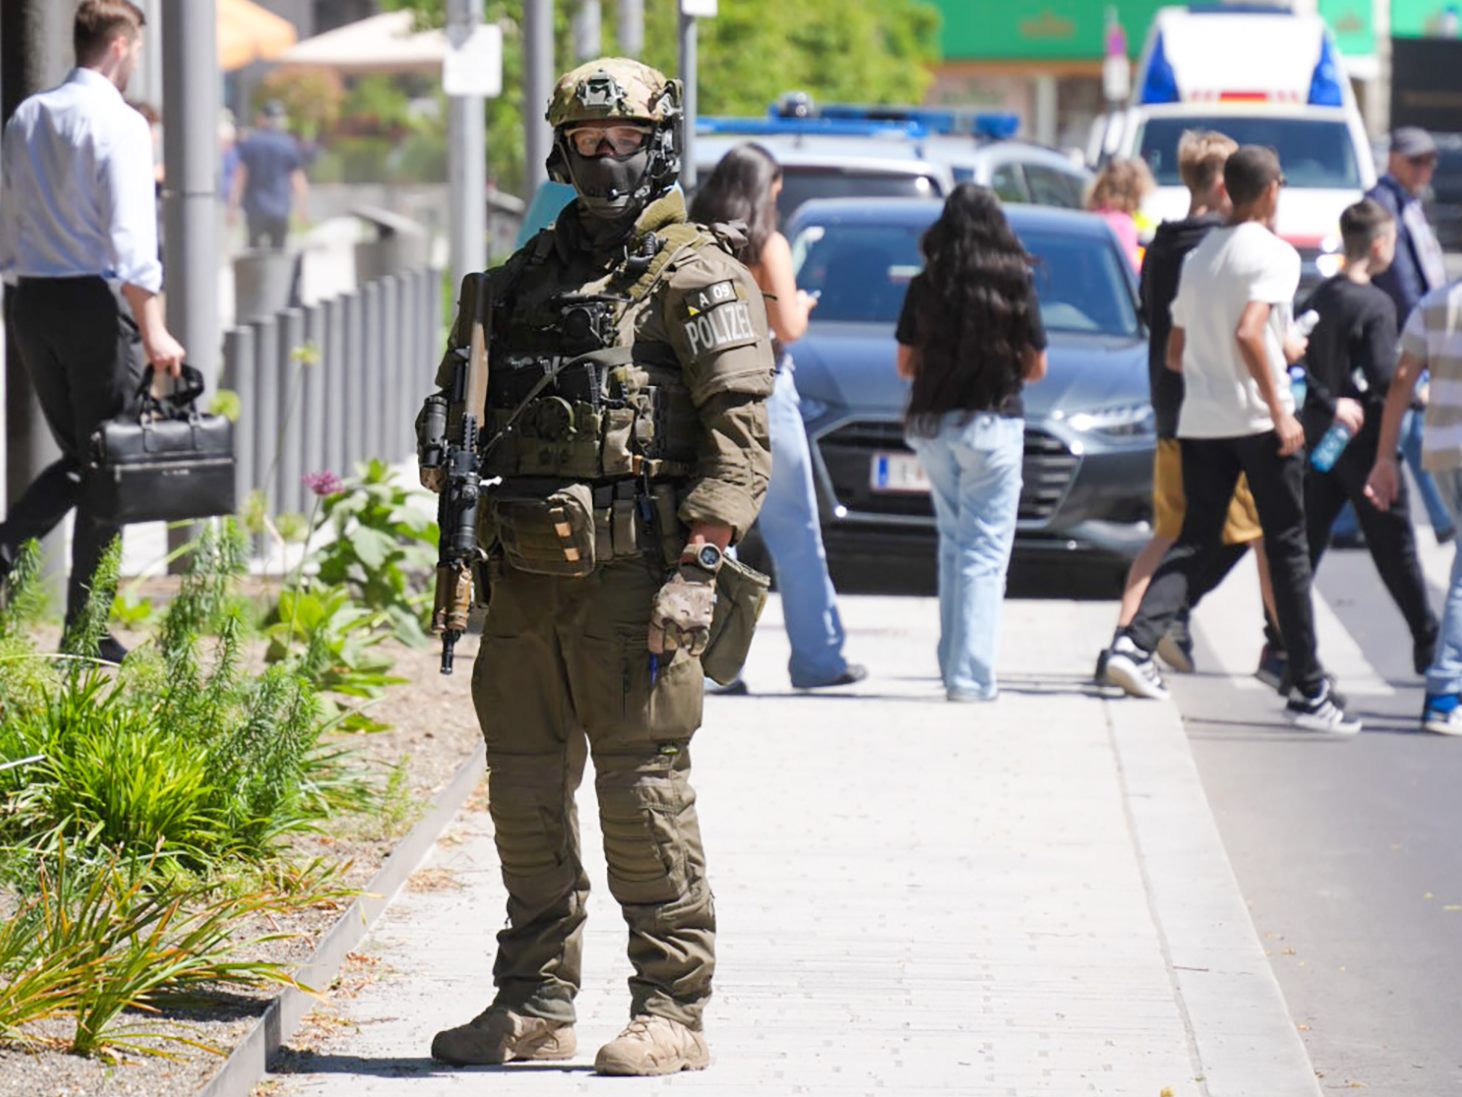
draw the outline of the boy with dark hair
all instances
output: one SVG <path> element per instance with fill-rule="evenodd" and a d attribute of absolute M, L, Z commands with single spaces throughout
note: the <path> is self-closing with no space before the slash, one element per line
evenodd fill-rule
<path fill-rule="evenodd" d="M 1428 603 L 1425 584 L 1418 561 L 1405 483 L 1388 510 L 1380 510 L 1365 496 L 1365 483 L 1377 456 L 1384 402 L 1396 370 L 1397 336 L 1394 305 L 1388 295 L 1372 283 L 1373 277 L 1388 268 L 1395 254 L 1397 232 L 1394 217 L 1375 200 L 1365 199 L 1343 210 L 1340 223 L 1346 258 L 1345 270 L 1319 285 L 1302 308 L 1315 310 L 1320 318 L 1311 335 L 1306 355 L 1308 393 L 1302 414 L 1307 446 L 1314 456 L 1306 475 L 1305 505 L 1311 566 L 1315 568 L 1329 543 L 1331 526 L 1348 499 L 1352 504 L 1379 574 L 1406 621 L 1413 637 L 1413 664 L 1417 674 L 1424 673 L 1434 654 L 1439 624 Z"/>
<path fill-rule="evenodd" d="M 1184 373 L 1185 393 L 1178 425 L 1187 509 L 1179 538 L 1160 564 L 1135 618 L 1113 645 L 1106 668 L 1109 679 L 1133 696 L 1164 699 L 1168 693 L 1150 654 L 1195 585 L 1221 552 L 1224 517 L 1241 473 L 1246 474 L 1255 499 L 1273 582 L 1278 622 L 1288 650 L 1293 684 L 1285 710 L 1289 721 L 1302 728 L 1354 734 L 1361 724 L 1347 716 L 1316 657 L 1309 559 L 1303 505 L 1304 433 L 1295 415 L 1286 366 L 1304 356 L 1304 340 L 1291 330 L 1291 303 L 1299 281 L 1299 254 L 1271 231 L 1284 177 L 1273 149 L 1243 145 L 1226 160 L 1223 177 L 1233 208 L 1225 225 L 1212 230 L 1188 256 L 1171 310 L 1173 326 L 1167 343 L 1167 368 Z"/>
<path fill-rule="evenodd" d="M 1140 285 L 1141 310 L 1149 331 L 1149 368 L 1150 394 L 1158 438 L 1153 467 L 1153 536 L 1130 565 L 1119 613 L 1118 633 L 1133 620 L 1154 572 L 1179 535 L 1186 512 L 1177 426 L 1184 393 L 1183 376 L 1165 367 L 1166 344 L 1171 325 L 1170 309 L 1186 257 L 1212 229 L 1222 226 L 1232 207 L 1223 180 L 1224 164 L 1238 146 L 1230 137 L 1214 131 L 1190 130 L 1183 133 L 1177 147 L 1178 171 L 1191 196 L 1187 217 L 1160 224 L 1143 261 Z M 1189 592 L 1189 600 L 1157 643 L 1156 655 L 1174 670 L 1190 674 L 1194 668 L 1192 640 L 1188 628 L 1188 613 L 1210 589 L 1218 585 L 1252 545 L 1260 562 L 1260 580 L 1264 603 L 1272 618 L 1272 592 L 1262 553 L 1262 531 L 1247 480 L 1241 476 L 1228 508 L 1223 531 L 1223 550 L 1210 571 L 1201 577 Z M 1105 681 L 1106 650 L 1099 655 L 1096 681 Z"/>

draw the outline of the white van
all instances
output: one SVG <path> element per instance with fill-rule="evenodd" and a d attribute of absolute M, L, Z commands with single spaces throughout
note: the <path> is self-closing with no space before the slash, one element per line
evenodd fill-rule
<path fill-rule="evenodd" d="M 1219 130 L 1242 144 L 1266 145 L 1277 149 L 1286 177 L 1275 230 L 1299 250 L 1304 264 L 1301 284 L 1308 286 L 1340 269 L 1339 214 L 1376 182 L 1375 167 L 1364 125 L 1329 29 L 1319 15 L 1297 15 L 1280 5 L 1199 4 L 1158 10 L 1137 69 L 1131 106 L 1110 117 L 1101 140 L 1102 158 L 1140 156 L 1149 164 L 1159 186 L 1143 210 L 1154 221 L 1184 217 L 1190 199 L 1177 173 L 1176 150 L 1182 132 L 1194 128 Z"/>

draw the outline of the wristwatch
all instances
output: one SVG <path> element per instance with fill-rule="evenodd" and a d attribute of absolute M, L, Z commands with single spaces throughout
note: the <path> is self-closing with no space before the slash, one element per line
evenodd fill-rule
<path fill-rule="evenodd" d="M 721 566 L 724 556 L 723 552 L 713 543 L 704 543 L 698 546 L 688 546 L 680 558 L 681 567 L 689 567 L 705 573 L 708 577 L 714 577 Z"/>

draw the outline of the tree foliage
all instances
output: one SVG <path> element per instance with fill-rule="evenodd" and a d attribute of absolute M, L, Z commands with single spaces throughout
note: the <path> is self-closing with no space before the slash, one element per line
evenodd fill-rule
<path fill-rule="evenodd" d="M 928 0 L 725 0 L 716 18 L 700 21 L 699 108 L 702 114 L 761 115 L 782 93 L 803 90 L 818 100 L 867 103 L 917 103 L 922 99 L 938 57 L 939 13 Z M 486 18 L 504 27 L 504 95 L 488 103 L 488 152 L 492 175 L 504 189 L 521 190 L 523 175 L 522 0 L 487 0 Z M 645 0 L 645 61 L 670 74 L 678 68 L 677 0 Z M 560 72 L 574 65 L 570 25 L 573 0 L 555 3 L 555 66 Z M 414 10 L 423 26 L 442 26 L 445 0 L 385 0 L 386 7 Z M 616 53 L 616 0 L 603 0 L 603 52 Z M 539 114 L 547 104 L 530 104 L 527 109 Z"/>

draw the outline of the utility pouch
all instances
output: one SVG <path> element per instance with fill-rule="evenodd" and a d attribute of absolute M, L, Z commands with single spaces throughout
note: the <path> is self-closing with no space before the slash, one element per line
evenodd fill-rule
<path fill-rule="evenodd" d="M 596 564 L 596 538 L 592 491 L 586 484 L 576 484 L 546 489 L 544 495 L 521 490 L 516 486 L 493 494 L 492 508 L 495 531 L 508 565 L 524 572 L 579 578 L 589 576 Z"/>
<path fill-rule="evenodd" d="M 656 520 L 656 529 L 659 537 L 661 554 L 666 567 L 674 567 L 678 562 L 688 539 L 688 530 L 679 519 L 676 494 L 674 487 L 666 482 L 652 486 L 651 494 Z"/>
<path fill-rule="evenodd" d="M 746 660 L 757 623 L 766 603 L 770 584 L 769 577 L 728 556 L 724 558 L 716 578 L 716 602 L 710 629 L 709 642 L 701 657 L 702 669 L 706 676 L 721 685 L 729 685 L 739 676 Z"/>

